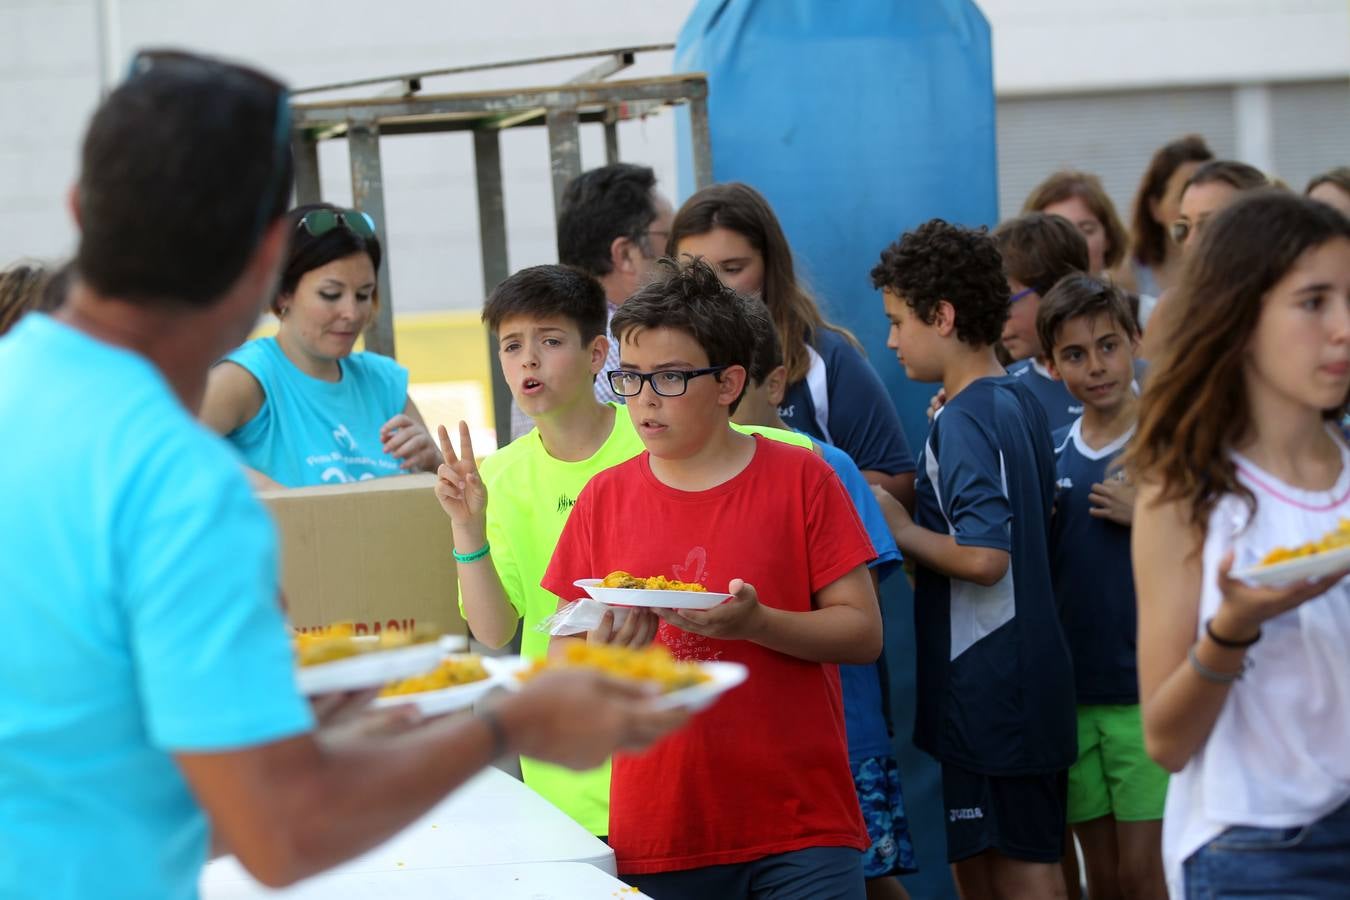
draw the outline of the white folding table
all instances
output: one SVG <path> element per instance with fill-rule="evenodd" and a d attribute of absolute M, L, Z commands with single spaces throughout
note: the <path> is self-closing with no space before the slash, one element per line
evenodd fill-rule
<path fill-rule="evenodd" d="M 401 879 L 421 870 L 436 871 L 417 878 L 453 887 L 452 869 L 459 867 L 495 867 L 545 863 L 582 863 L 608 876 L 616 891 L 624 886 L 612 878 L 617 871 L 612 850 L 527 786 L 497 769 L 488 767 L 386 843 L 310 881 L 317 884 L 328 879 L 346 879 L 341 894 L 333 887 L 329 896 L 380 897 L 386 894 L 355 892 L 356 884 L 348 879 L 364 875 L 398 875 Z M 207 865 L 200 884 L 203 900 L 268 896 L 233 857 L 224 857 Z M 372 883 L 395 883 L 379 876 Z M 320 895 L 296 892 L 296 898 Z M 251 888 L 251 893 L 238 893 L 242 888 Z M 291 891 L 305 889 L 306 882 Z M 443 897 L 461 896 L 442 892 Z"/>
<path fill-rule="evenodd" d="M 271 892 L 251 880 L 213 879 L 209 887 L 203 882 L 203 900 L 331 900 L 335 898 L 370 900 L 564 900 L 641 900 L 648 897 L 591 865 L 582 863 L 554 862 L 356 872 L 338 870 L 309 879 L 291 888 Z"/>

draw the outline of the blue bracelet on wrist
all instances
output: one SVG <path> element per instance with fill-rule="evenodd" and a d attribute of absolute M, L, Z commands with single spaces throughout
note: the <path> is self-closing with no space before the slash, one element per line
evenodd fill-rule
<path fill-rule="evenodd" d="M 486 556 L 490 551 L 490 543 L 486 543 L 477 550 L 470 553 L 464 554 L 452 549 L 452 555 L 456 562 L 462 564 L 472 563 Z"/>

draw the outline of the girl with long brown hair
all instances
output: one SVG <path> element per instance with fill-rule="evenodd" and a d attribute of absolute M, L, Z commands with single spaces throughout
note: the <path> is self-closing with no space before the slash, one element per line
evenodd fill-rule
<path fill-rule="evenodd" d="M 1145 737 L 1150 756 L 1173 772 L 1164 819 L 1164 855 L 1173 896 L 1329 896 L 1350 880 L 1350 584 L 1341 580 L 1350 569 L 1282 585 L 1257 587 L 1233 573 L 1261 563 L 1273 549 L 1315 541 L 1350 516 L 1350 449 L 1336 424 L 1350 395 L 1350 221 L 1325 205 L 1280 190 L 1251 191 L 1213 217 L 1190 253 L 1171 301 L 1176 312 L 1141 398 L 1142 415 L 1127 463 L 1139 487 L 1131 546 L 1138 602 L 1139 678 Z"/>
<path fill-rule="evenodd" d="M 1181 267 L 1181 251 L 1169 238 L 1169 228 L 1177 216 L 1181 193 L 1188 179 L 1201 164 L 1215 158 L 1202 136 L 1191 134 L 1165 144 L 1154 153 L 1137 189 L 1131 216 L 1132 264 L 1120 271 L 1120 282 L 1145 296 L 1158 297 L 1172 285 Z"/>
<path fill-rule="evenodd" d="M 789 383 L 779 414 L 788 425 L 846 451 L 871 483 L 879 484 L 908 507 L 912 507 L 915 464 L 890 397 L 851 333 L 828 322 L 795 272 L 792 253 L 778 220 L 766 199 L 749 185 L 734 182 L 709 186 L 693 194 L 675 215 L 667 251 L 672 258 L 703 257 L 726 285 L 743 294 L 760 297 L 767 306 L 781 342 Z"/>

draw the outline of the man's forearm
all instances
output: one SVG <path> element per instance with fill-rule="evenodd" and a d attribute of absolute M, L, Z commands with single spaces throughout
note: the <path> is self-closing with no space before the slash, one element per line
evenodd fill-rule
<path fill-rule="evenodd" d="M 300 817 L 294 830 L 300 845 L 302 859 L 315 873 L 372 848 L 403 829 L 492 762 L 497 754 L 510 748 L 499 746 L 494 728 L 481 718 L 469 717 L 442 721 L 398 738 L 373 739 L 326 751 L 319 777 L 315 780 L 321 796 L 311 794 L 306 816 Z"/>
<path fill-rule="evenodd" d="M 398 738 L 358 738 L 325 745 L 308 733 L 269 746 L 266 768 L 256 770 L 245 783 L 220 779 L 224 754 L 180 754 L 178 760 L 204 805 L 210 809 L 216 847 L 228 847 L 255 877 L 269 886 L 283 886 L 314 874 L 378 845 L 420 816 L 491 761 L 499 744 L 492 727 L 476 718 L 437 721 Z"/>

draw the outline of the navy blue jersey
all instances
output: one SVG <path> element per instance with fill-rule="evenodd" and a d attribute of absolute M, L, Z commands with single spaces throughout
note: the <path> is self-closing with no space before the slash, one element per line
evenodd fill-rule
<path fill-rule="evenodd" d="M 812 353 L 812 366 L 806 378 L 788 387 L 779 410 L 780 416 L 788 426 L 806 433 L 817 440 L 832 444 L 847 453 L 860 469 L 895 474 L 915 471 L 915 464 L 893 403 L 882 382 L 863 354 L 840 334 L 829 329 L 822 329 L 807 343 Z"/>
<path fill-rule="evenodd" d="M 1053 447 L 1043 408 L 1019 378 L 1005 376 L 978 380 L 950 400 L 934 418 L 916 477 L 916 524 L 954 537 L 959 545 L 995 548 L 1009 552 L 1009 568 L 998 584 L 988 587 L 947 577 L 920 564 L 916 572 L 915 605 L 918 680 L 915 743 L 939 760 L 988 775 L 1049 774 L 1068 767 L 1076 758 L 1076 709 L 1070 657 L 1056 611 L 1049 566 L 1048 538 L 1055 477 Z"/>
<path fill-rule="evenodd" d="M 1093 484 L 1117 477 L 1111 466 L 1133 434 L 1133 429 L 1101 450 L 1092 450 L 1081 440 L 1081 419 L 1056 434 L 1058 490 L 1051 530 L 1051 568 L 1057 603 L 1073 661 L 1078 702 L 1084 704 L 1131 704 L 1139 702 L 1136 659 L 1136 603 L 1130 551 L 1130 528 L 1090 515 L 1089 495 Z"/>
<path fill-rule="evenodd" d="M 1008 373 L 1022 381 L 1035 396 L 1044 409 L 1051 433 L 1068 427 L 1083 414 L 1084 408 L 1082 402 L 1073 397 L 1062 382 L 1053 378 L 1046 369 L 1030 357 L 1012 364 L 1007 368 Z"/>

